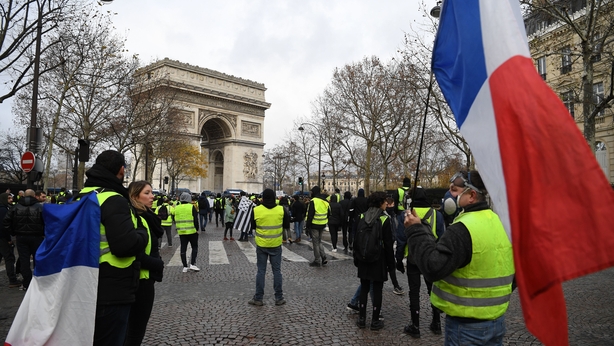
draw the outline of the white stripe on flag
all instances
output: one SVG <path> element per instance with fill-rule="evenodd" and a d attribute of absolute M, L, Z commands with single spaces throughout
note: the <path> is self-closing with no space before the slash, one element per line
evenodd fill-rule
<path fill-rule="evenodd" d="M 209 241 L 209 264 L 215 265 L 220 264 L 229 264 L 229 261 L 222 241 Z"/>

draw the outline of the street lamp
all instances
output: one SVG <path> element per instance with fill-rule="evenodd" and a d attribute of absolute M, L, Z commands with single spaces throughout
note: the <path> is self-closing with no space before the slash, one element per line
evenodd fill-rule
<path fill-rule="evenodd" d="M 325 188 L 324 184 L 325 186 L 325 173 L 323 173 L 321 174 L 322 182 L 322 190 L 323 192 Z"/>
<path fill-rule="evenodd" d="M 431 16 L 435 18 L 439 18 L 441 13 L 441 5 L 442 1 L 438 1 L 436 6 L 431 9 L 430 14 Z"/>
<path fill-rule="evenodd" d="M 316 131 L 318 135 L 318 182 L 318 186 L 320 186 L 321 180 L 320 181 L 321 169 L 321 153 L 322 141 L 321 134 L 319 134 L 319 130 L 316 125 L 309 123 L 302 123 L 300 127 L 298 129 L 299 131 L 303 131 L 305 130 L 303 126 L 304 125 L 308 125 L 313 126 Z"/>

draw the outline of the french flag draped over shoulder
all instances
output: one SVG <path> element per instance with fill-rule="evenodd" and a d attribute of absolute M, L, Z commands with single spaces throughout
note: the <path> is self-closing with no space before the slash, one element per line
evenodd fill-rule
<path fill-rule="evenodd" d="M 97 293 L 100 244 L 100 210 L 95 192 L 73 205 L 60 205 L 44 204 L 43 215 L 45 223 L 45 238 L 36 254 L 36 264 L 33 278 L 15 317 L 4 346 L 60 345 L 91 345 L 93 341 Z M 87 214 L 82 217 L 77 217 L 80 212 Z"/>
<path fill-rule="evenodd" d="M 568 345 L 567 316 L 561 282 L 614 266 L 614 234 L 610 216 L 614 207 L 614 192 L 573 119 L 556 94 L 549 88 L 538 74 L 529 53 L 528 43 L 518 0 L 444 0 L 432 60 L 433 71 L 463 135 L 470 147 L 497 212 L 513 243 L 516 277 L 527 329 L 546 345 Z"/>

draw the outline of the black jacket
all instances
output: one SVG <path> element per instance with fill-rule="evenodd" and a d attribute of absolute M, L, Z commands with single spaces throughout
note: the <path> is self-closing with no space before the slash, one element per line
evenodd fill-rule
<path fill-rule="evenodd" d="M 331 201 L 330 206 L 330 213 L 328 221 L 328 224 L 334 226 L 338 226 L 342 225 L 345 216 L 344 213 L 342 205 L 340 203 L 334 202 Z"/>
<path fill-rule="evenodd" d="M 211 208 L 211 207 L 209 204 L 207 197 L 203 195 L 200 195 L 198 199 L 198 205 L 199 213 L 204 214 L 209 212 Z"/>
<path fill-rule="evenodd" d="M 139 211 L 139 215 L 144 218 L 149 228 L 151 239 L 151 245 L 150 254 L 148 255 L 143 252 L 137 256 L 137 260 L 141 262 L 141 268 L 150 270 L 150 278 L 158 282 L 161 282 L 163 277 L 164 262 L 161 258 L 158 246 L 158 240 L 164 235 L 164 231 L 161 225 L 161 221 L 153 211 L 148 208 L 147 211 Z"/>
<path fill-rule="evenodd" d="M 391 225 L 391 218 L 388 216 L 382 226 L 382 237 L 384 248 L 378 260 L 370 263 L 362 262 L 355 257 L 354 262 L 358 269 L 358 277 L 361 279 L 380 282 L 387 281 L 389 271 L 395 269 L 395 262 L 393 248 L 393 241 Z M 365 214 L 365 219 L 369 225 L 372 222 L 381 222 L 378 217 L 383 214 L 381 209 L 371 207 Z"/>
<path fill-rule="evenodd" d="M 99 187 L 117 192 L 122 196 L 110 196 L 101 206 L 101 222 L 105 227 L 110 250 L 116 257 L 127 257 L 136 256 L 143 252 L 148 242 L 147 230 L 142 226 L 135 228 L 131 216 L 136 213 L 129 203 L 127 189 L 122 185 L 120 180 L 108 170 L 94 163 L 94 166 L 86 172 L 87 180 L 84 187 Z M 140 263 L 137 259 L 129 268 L 116 268 L 105 262 L 100 264 L 97 303 L 99 305 L 122 304 L 130 304 L 134 302 L 136 290 L 138 286 L 140 272 Z"/>
<path fill-rule="evenodd" d="M 8 211 L 13 207 L 9 205 L 8 200 L 8 193 L 3 193 L 1 194 L 0 195 L 0 220 L 4 220 L 4 219 L 8 212 Z M 5 231 L 4 227 L 0 227 L 0 240 L 4 240 L 8 242 L 12 242 L 11 236 L 9 231 Z"/>
<path fill-rule="evenodd" d="M 292 218 L 294 222 L 299 222 L 304 220 L 305 218 L 305 214 L 306 210 L 305 204 L 301 201 L 297 199 L 292 204 L 290 208 Z"/>
<path fill-rule="evenodd" d="M 8 211 L 4 219 L 3 224 L 5 231 L 15 236 L 44 236 L 44 226 L 42 214 L 42 206 L 35 197 L 30 196 L 19 199 L 18 203 Z"/>

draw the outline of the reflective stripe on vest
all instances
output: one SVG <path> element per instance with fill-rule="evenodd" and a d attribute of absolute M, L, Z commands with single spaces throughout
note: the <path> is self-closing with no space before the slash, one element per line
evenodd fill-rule
<path fill-rule="evenodd" d="M 283 226 L 284 208 L 278 205 L 271 209 L 267 208 L 261 204 L 253 209 L 254 215 L 254 219 L 256 223 L 255 240 L 257 246 L 271 248 L 281 246 L 283 238 L 282 236 Z"/>
<path fill-rule="evenodd" d="M 431 295 L 432 304 L 451 316 L 472 318 L 486 320 L 493 320 L 503 315 L 507 310 L 511 293 L 511 287 L 514 276 L 514 268 L 512 247 L 499 218 L 495 213 L 488 209 L 474 212 L 462 213 L 455 219 L 454 223 L 462 222 L 467 228 L 471 236 L 473 249 L 471 262 L 465 267 L 456 269 L 451 275 L 434 283 Z"/>
<path fill-rule="evenodd" d="M 437 220 L 436 219 L 436 212 L 434 209 L 430 217 L 426 220 L 429 225 L 431 225 L 431 230 L 436 239 L 438 238 L 436 231 Z M 423 219 L 428 212 L 431 208 L 427 207 L 413 207 L 416 212 L 416 213 L 420 219 Z M 408 258 L 409 252 L 409 247 L 407 243 L 405 246 L 404 252 L 404 256 Z"/>
<path fill-rule="evenodd" d="M 178 205 L 174 208 L 176 228 L 178 235 L 187 235 L 196 233 L 197 231 L 194 226 L 194 220 L 192 212 L 194 208 L 191 203 L 187 203 Z"/>
<path fill-rule="evenodd" d="M 111 266 L 119 268 L 126 268 L 132 265 L 132 264 L 136 258 L 135 256 L 125 257 L 117 257 L 111 253 L 107 240 L 105 227 L 101 222 L 100 227 L 100 242 L 99 263 L 109 263 Z M 110 197 L 115 196 L 122 196 L 118 193 L 113 191 L 104 191 L 106 192 L 97 193 L 97 197 L 99 205 L 102 206 L 105 201 Z M 98 187 L 88 187 L 81 190 L 80 193 L 87 193 L 100 188 Z M 136 220 L 131 208 L 131 217 Z M 126 199 L 126 207 L 129 208 L 128 202 Z"/>
<path fill-rule="evenodd" d="M 397 205 L 397 210 L 401 210 L 401 211 L 405 210 L 405 206 L 403 205 L 404 195 L 406 193 L 409 191 L 409 187 L 406 188 L 402 187 L 397 189 L 399 199 Z"/>
<path fill-rule="evenodd" d="M 328 215 L 329 203 L 321 198 L 317 198 L 312 199 L 315 211 L 313 219 L 311 224 L 322 225 L 326 225 L 328 221 Z"/>

